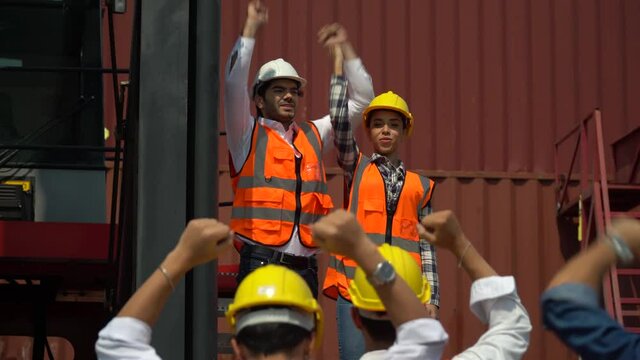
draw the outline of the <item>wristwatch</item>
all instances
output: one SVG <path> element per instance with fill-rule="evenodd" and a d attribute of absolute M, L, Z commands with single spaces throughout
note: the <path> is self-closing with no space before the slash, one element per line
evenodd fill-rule
<path fill-rule="evenodd" d="M 396 277 L 396 273 L 395 270 L 389 261 L 383 261 L 378 264 L 372 275 L 367 278 L 370 283 L 375 287 L 385 285 L 390 283 L 394 281 Z"/>

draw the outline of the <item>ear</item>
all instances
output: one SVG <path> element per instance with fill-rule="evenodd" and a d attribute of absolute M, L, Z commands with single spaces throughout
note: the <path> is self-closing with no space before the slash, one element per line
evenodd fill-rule
<path fill-rule="evenodd" d="M 245 359 L 243 352 L 240 346 L 237 342 L 235 338 L 232 338 L 231 341 L 231 345 L 233 349 L 234 354 L 236 359 L 241 359 L 239 360 Z"/>
<path fill-rule="evenodd" d="M 308 351 L 308 353 L 312 353 L 314 350 L 317 339 L 315 331 L 311 334 L 311 337 L 309 341 L 307 349 Z"/>
<path fill-rule="evenodd" d="M 262 110 L 264 107 L 265 101 L 263 97 L 259 95 L 256 95 L 254 99 L 254 101 L 257 107 Z"/>
<path fill-rule="evenodd" d="M 360 315 L 356 307 L 352 307 L 351 310 L 351 316 L 355 326 L 359 329 L 362 329 L 363 327 Z"/>

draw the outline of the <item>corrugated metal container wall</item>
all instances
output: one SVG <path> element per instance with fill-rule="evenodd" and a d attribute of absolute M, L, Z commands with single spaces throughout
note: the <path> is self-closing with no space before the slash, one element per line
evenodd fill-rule
<path fill-rule="evenodd" d="M 407 99 L 417 123 L 412 141 L 406 143 L 401 156 L 413 168 L 458 171 L 531 172 L 546 174 L 553 172 L 553 141 L 596 107 L 602 108 L 605 122 L 605 141 L 610 143 L 640 124 L 640 103 L 634 101 L 640 94 L 640 49 L 640 3 L 632 0 L 483 0 L 401 0 L 395 1 L 373 0 L 314 1 L 289 0 L 269 2 L 270 22 L 259 33 L 251 75 L 266 60 L 283 57 L 292 62 L 311 85 L 306 93 L 301 117 L 318 118 L 327 112 L 327 93 L 330 65 L 326 51 L 317 44 L 315 34 L 322 25 L 336 21 L 343 23 L 374 80 L 376 94 L 391 88 Z M 223 13 L 221 55 L 224 59 L 241 31 L 246 13 L 246 1 L 222 1 Z"/>
<path fill-rule="evenodd" d="M 331 1 L 289 0 L 268 2 L 270 21 L 258 35 L 251 74 L 265 61 L 279 57 L 289 60 L 309 82 L 299 119 L 317 118 L 327 113 L 330 62 L 325 50 L 316 43 L 315 33 L 323 25 L 330 22 L 342 22 L 374 80 L 376 93 L 392 89 L 406 98 L 416 119 L 415 135 L 403 146 L 402 157 L 409 167 L 438 177 L 439 184 L 434 201 L 436 209 L 451 208 L 458 212 L 467 233 L 499 272 L 516 275 L 520 294 L 534 324 L 531 346 L 525 359 L 558 359 L 575 358 L 555 337 L 544 331 L 539 320 L 538 298 L 550 278 L 563 262 L 555 222 L 554 187 L 552 183 L 554 141 L 595 108 L 602 108 L 605 122 L 605 143 L 609 144 L 640 124 L 640 79 L 640 41 L 640 2 L 629 0 L 482 0 L 353 0 Z M 442 319 L 451 336 L 447 357 L 474 343 L 483 328 L 467 309 L 469 281 L 459 270 L 451 256 L 441 253 Z M 221 56 L 225 58 L 240 32 L 245 18 L 247 1 L 223 1 Z M 333 304 L 323 300 L 329 318 L 323 358 L 337 358 Z M 221 174 L 221 201 L 230 200 L 227 172 Z M 333 197 L 341 199 L 341 176 L 331 179 Z M 223 140 L 220 145 L 221 165 L 227 162 L 226 145 Z M 333 158 L 328 160 L 331 173 L 339 174 Z M 222 219 L 228 219 L 229 210 L 221 210 Z M 232 255 L 227 261 L 236 261 L 238 256 Z"/>

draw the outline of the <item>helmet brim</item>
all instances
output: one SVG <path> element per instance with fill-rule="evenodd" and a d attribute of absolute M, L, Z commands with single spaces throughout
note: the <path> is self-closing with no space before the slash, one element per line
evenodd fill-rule
<path fill-rule="evenodd" d="M 267 80 L 259 80 L 255 83 L 254 84 L 252 88 L 252 97 L 256 97 L 255 96 L 259 87 L 268 82 L 275 81 L 273 80 L 286 79 L 296 81 L 300 85 L 299 89 L 303 89 L 306 86 L 307 80 L 301 77 L 291 76 L 275 76 L 277 77 L 270 78 Z"/>

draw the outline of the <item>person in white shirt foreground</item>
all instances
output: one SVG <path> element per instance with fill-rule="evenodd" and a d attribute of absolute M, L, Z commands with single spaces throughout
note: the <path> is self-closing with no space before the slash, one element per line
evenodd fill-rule
<path fill-rule="evenodd" d="M 418 228 L 421 238 L 426 240 L 436 247 L 450 251 L 458 261 L 458 267 L 462 267 L 473 282 L 471 288 L 470 309 L 482 323 L 488 324 L 488 329 L 475 344 L 461 353 L 452 358 L 456 360 L 509 360 L 522 358 L 529 345 L 529 337 L 532 328 L 528 314 L 518 297 L 514 276 L 498 276 L 497 272 L 484 259 L 465 235 L 454 213 L 448 210 L 432 213 L 424 218 Z"/>
<path fill-rule="evenodd" d="M 314 347 L 321 342 L 323 316 L 320 308 L 304 280 L 293 271 L 281 266 L 269 265 L 259 269 L 248 275 L 239 287 L 226 315 L 234 331 L 232 346 L 237 359 L 263 359 L 273 360 L 296 359 L 308 359 Z M 194 267 L 217 258 L 220 253 L 229 249 L 233 235 L 228 226 L 213 219 L 196 219 L 188 224 L 177 245 L 166 257 L 158 268 L 133 295 L 118 314 L 100 332 L 95 348 L 99 360 L 141 359 L 150 360 L 160 359 L 151 345 L 151 330 L 176 284 L 181 280 L 185 273 Z"/>
<path fill-rule="evenodd" d="M 383 350 L 372 354 L 383 359 L 440 359 L 448 338 L 447 334 L 439 321 L 430 318 L 414 291 L 399 277 L 391 276 L 385 262 L 376 245 L 368 239 L 352 214 L 341 209 L 322 219 L 313 226 L 314 240 L 325 249 L 354 259 L 366 276 L 376 283 L 375 289 L 386 310 L 386 314 L 397 331 L 396 341 L 385 352 L 382 344 L 368 343 L 367 351 Z M 426 216 L 418 227 L 420 237 L 434 245 L 451 251 L 458 259 L 458 263 L 474 281 L 472 285 L 470 305 L 473 312 L 483 322 L 489 324 L 489 328 L 480 338 L 476 344 L 453 359 L 520 359 L 528 347 L 531 328 L 530 320 L 518 297 L 513 277 L 499 277 L 490 265 L 483 259 L 463 233 L 455 216 L 451 211 L 440 211 Z"/>
<path fill-rule="evenodd" d="M 361 268 L 357 268 L 353 279 L 349 284 L 348 290 L 354 306 L 351 310 L 351 316 L 356 328 L 361 331 L 364 339 L 364 347 L 366 351 L 359 359 L 366 360 L 387 359 L 387 349 L 393 345 L 396 339 L 396 331 L 387 314 L 384 305 Z M 427 277 L 423 275 L 420 268 L 410 254 L 399 247 L 384 243 L 379 248 L 379 252 L 392 266 L 398 276 L 406 282 L 422 304 L 428 303 L 432 294 Z"/>

